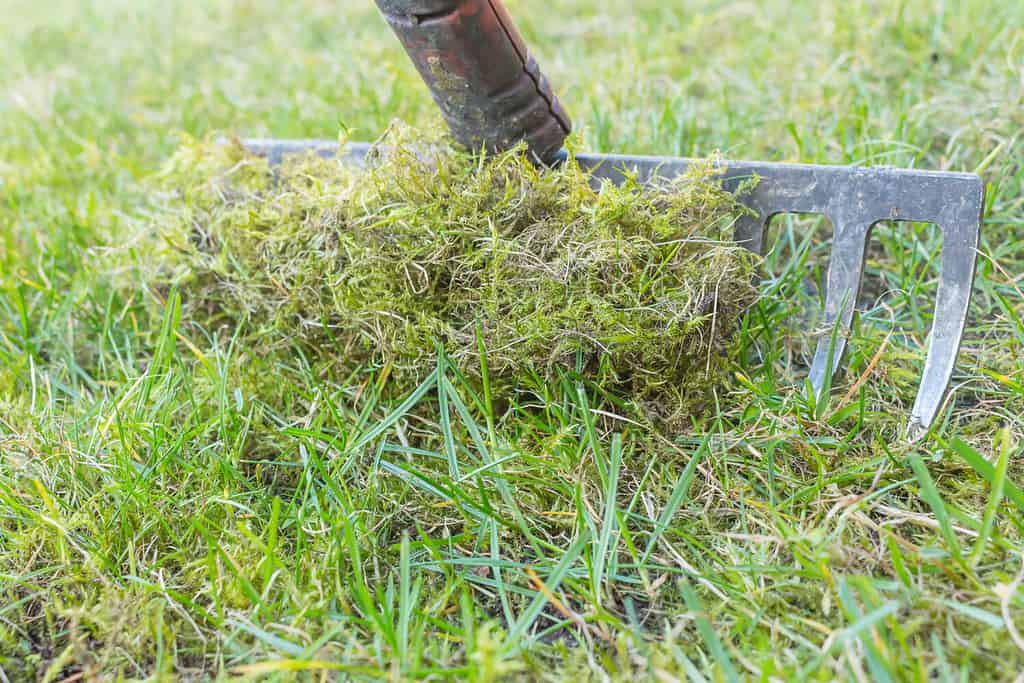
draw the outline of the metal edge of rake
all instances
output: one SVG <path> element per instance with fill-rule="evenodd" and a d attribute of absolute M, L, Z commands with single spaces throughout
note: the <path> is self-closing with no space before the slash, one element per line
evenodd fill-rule
<path fill-rule="evenodd" d="M 985 187 L 980 177 L 973 174 L 899 169 L 887 167 L 859 167 L 723 160 L 721 179 L 726 190 L 734 191 L 746 180 L 756 177 L 757 181 L 737 198 L 755 213 L 738 219 L 735 241 L 753 252 L 764 254 L 767 225 L 777 215 L 788 213 L 823 215 L 833 226 L 833 244 L 828 268 L 824 321 L 830 329 L 838 323 L 840 333 L 833 342 L 827 335 L 819 339 L 809 374 L 815 397 L 823 390 L 829 367 L 834 374 L 844 353 L 863 276 L 866 248 L 873 226 L 882 221 L 931 223 L 937 225 L 943 234 L 939 280 L 934 317 L 922 380 L 910 416 L 905 435 L 913 441 L 928 433 L 942 405 L 956 362 L 969 309 L 984 207 Z M 577 154 L 574 159 L 595 178 L 622 182 L 628 173 L 643 182 L 655 176 L 669 178 L 684 173 L 693 161 L 685 158 L 599 154 Z M 313 152 L 328 158 L 338 155 L 339 145 L 331 141 L 303 140 L 243 139 L 245 148 L 277 165 L 286 155 Z M 360 163 L 373 146 L 365 143 L 351 143 L 345 146 L 345 158 Z"/>

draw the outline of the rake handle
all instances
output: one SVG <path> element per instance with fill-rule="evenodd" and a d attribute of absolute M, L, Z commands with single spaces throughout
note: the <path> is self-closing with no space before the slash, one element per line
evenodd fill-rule
<path fill-rule="evenodd" d="M 504 151 L 524 140 L 530 153 L 541 163 L 552 163 L 571 129 L 571 122 L 533 58 L 528 53 L 522 38 L 499 0 L 375 0 L 431 92 L 456 140 L 470 149 L 479 149 L 482 145 L 490 151 Z"/>

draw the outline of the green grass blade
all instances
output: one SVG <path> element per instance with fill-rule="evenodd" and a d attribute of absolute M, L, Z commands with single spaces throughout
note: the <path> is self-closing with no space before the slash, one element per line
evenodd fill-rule
<path fill-rule="evenodd" d="M 718 637 L 696 592 L 687 579 L 680 582 L 679 586 L 688 610 L 693 616 L 696 627 L 712 658 L 717 664 L 726 681 L 730 683 L 738 683 L 740 679 L 734 664 L 725 647 Z"/>
<path fill-rule="evenodd" d="M 911 468 L 921 488 L 921 497 L 930 507 L 938 522 L 948 550 L 953 557 L 959 561 L 962 556 L 961 546 L 953 530 L 951 521 L 945 505 L 926 466 L 918 454 L 911 454 L 908 458 Z"/>
<path fill-rule="evenodd" d="M 995 486 L 997 479 L 997 469 L 973 448 L 958 438 L 954 438 L 950 444 L 954 452 L 958 455 L 978 474 L 990 485 Z M 1024 491 L 1009 479 L 1004 476 L 1002 483 L 1003 495 L 1012 501 L 1020 511 L 1024 513 Z"/>
<path fill-rule="evenodd" d="M 613 537 L 616 533 L 616 516 L 618 489 L 623 453 L 622 434 L 614 433 L 612 439 L 610 452 L 611 460 L 604 495 L 605 508 L 593 561 L 593 592 L 596 603 L 601 606 L 604 590 L 605 574 L 608 568 L 609 561 L 609 552 L 614 550 Z"/>
<path fill-rule="evenodd" d="M 645 565 L 662 534 L 668 529 L 675 515 L 687 498 L 697 467 L 707 451 L 710 435 L 707 435 L 691 457 L 676 483 L 666 504 L 658 518 L 657 522 L 648 539 L 646 547 L 640 561 L 640 565 Z"/>
<path fill-rule="evenodd" d="M 450 384 L 447 380 L 447 359 L 443 349 L 439 347 L 437 355 L 437 368 L 436 372 L 438 404 L 438 416 L 445 448 L 445 454 L 448 460 L 449 476 L 454 480 L 460 480 L 460 471 L 455 440 L 451 425 L 451 420 L 448 402 L 448 388 Z"/>
<path fill-rule="evenodd" d="M 982 557 L 992 532 L 996 514 L 1003 498 L 1003 494 L 1007 478 L 1007 472 L 1010 459 L 1010 435 L 1008 430 L 1004 427 L 997 436 L 996 440 L 998 452 L 998 458 L 991 486 L 991 493 L 983 514 L 982 524 L 977 538 L 968 558 L 970 564 L 975 567 Z"/>
<path fill-rule="evenodd" d="M 534 624 L 549 601 L 548 597 L 542 592 L 537 592 L 535 596 L 527 608 L 522 612 L 509 629 L 503 649 L 508 656 L 524 648 L 524 640 L 527 632 Z M 545 581 L 546 588 L 552 593 L 557 590 L 568 574 L 590 540 L 589 534 L 585 532 L 580 534 L 565 551 L 554 568 Z"/>
<path fill-rule="evenodd" d="M 362 447 L 371 442 L 392 427 L 403 417 L 435 386 L 437 378 L 437 368 L 435 368 L 425 380 L 397 407 L 370 429 L 363 434 L 344 450 L 344 455 L 347 459 L 341 469 L 341 475 L 345 474 L 355 462 L 354 456 Z"/>

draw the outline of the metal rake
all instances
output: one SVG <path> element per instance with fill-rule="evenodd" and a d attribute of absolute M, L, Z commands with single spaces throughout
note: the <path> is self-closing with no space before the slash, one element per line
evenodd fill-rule
<path fill-rule="evenodd" d="M 873 227 L 882 221 L 932 223 L 942 230 L 943 240 L 937 298 L 922 380 L 910 416 L 906 434 L 912 439 L 926 435 L 941 408 L 954 370 L 969 308 L 984 206 L 985 185 L 978 175 L 932 171 L 746 161 L 722 161 L 718 175 L 727 190 L 747 189 L 736 197 L 753 212 L 738 219 L 735 241 L 752 251 L 763 255 L 768 224 L 777 215 L 790 213 L 824 215 L 833 226 L 833 246 L 828 268 L 824 319 L 829 328 L 838 327 L 839 335 L 820 337 L 808 376 L 815 396 L 825 390 L 829 373 L 835 373 L 845 350 L 862 281 L 866 249 Z M 572 127 L 569 119 L 499 0 L 375 0 L 430 89 L 455 139 L 472 149 L 505 150 L 523 141 L 538 164 L 560 164 L 568 158 L 561 146 Z M 655 177 L 673 177 L 685 172 L 693 161 L 685 158 L 602 154 L 576 154 L 573 159 L 596 179 L 622 182 L 629 176 L 644 182 Z M 313 152 L 330 157 L 342 152 L 336 143 L 314 140 L 249 140 L 243 142 L 251 151 L 277 163 L 288 154 Z M 342 153 L 359 162 L 372 147 L 367 144 L 348 144 Z M 753 187 L 743 181 L 756 177 Z"/>

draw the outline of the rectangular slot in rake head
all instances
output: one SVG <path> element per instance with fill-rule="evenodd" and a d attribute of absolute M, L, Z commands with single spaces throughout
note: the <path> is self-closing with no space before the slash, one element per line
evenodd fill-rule
<path fill-rule="evenodd" d="M 838 325 L 840 333 L 833 344 L 827 336 L 818 341 L 809 376 L 815 396 L 826 386 L 826 373 L 836 371 L 843 356 L 863 276 L 866 245 L 876 223 L 905 221 L 937 224 L 943 238 L 937 299 L 923 375 L 907 427 L 907 438 L 918 439 L 928 432 L 941 408 L 956 363 L 969 308 L 984 206 L 985 187 L 980 177 L 972 174 L 898 169 L 886 167 L 854 167 L 723 160 L 720 164 L 723 187 L 734 192 L 745 184 L 749 188 L 736 197 L 754 213 L 739 220 L 736 230 L 736 242 L 760 255 L 764 252 L 767 227 L 772 217 L 787 213 L 824 215 L 833 225 L 833 244 L 828 270 L 824 322 L 830 327 Z M 582 154 L 573 158 L 598 181 L 605 179 L 621 184 L 629 176 L 643 183 L 654 178 L 671 178 L 685 173 L 694 161 L 683 158 L 597 154 Z M 249 140 L 242 142 L 251 151 L 276 164 L 289 154 L 313 152 L 327 158 L 340 152 L 337 142 L 313 140 Z M 372 146 L 363 142 L 346 145 L 345 158 L 361 164 Z M 563 163 L 568 156 L 563 151 L 557 160 Z M 757 178 L 753 188 L 743 181 Z"/>

